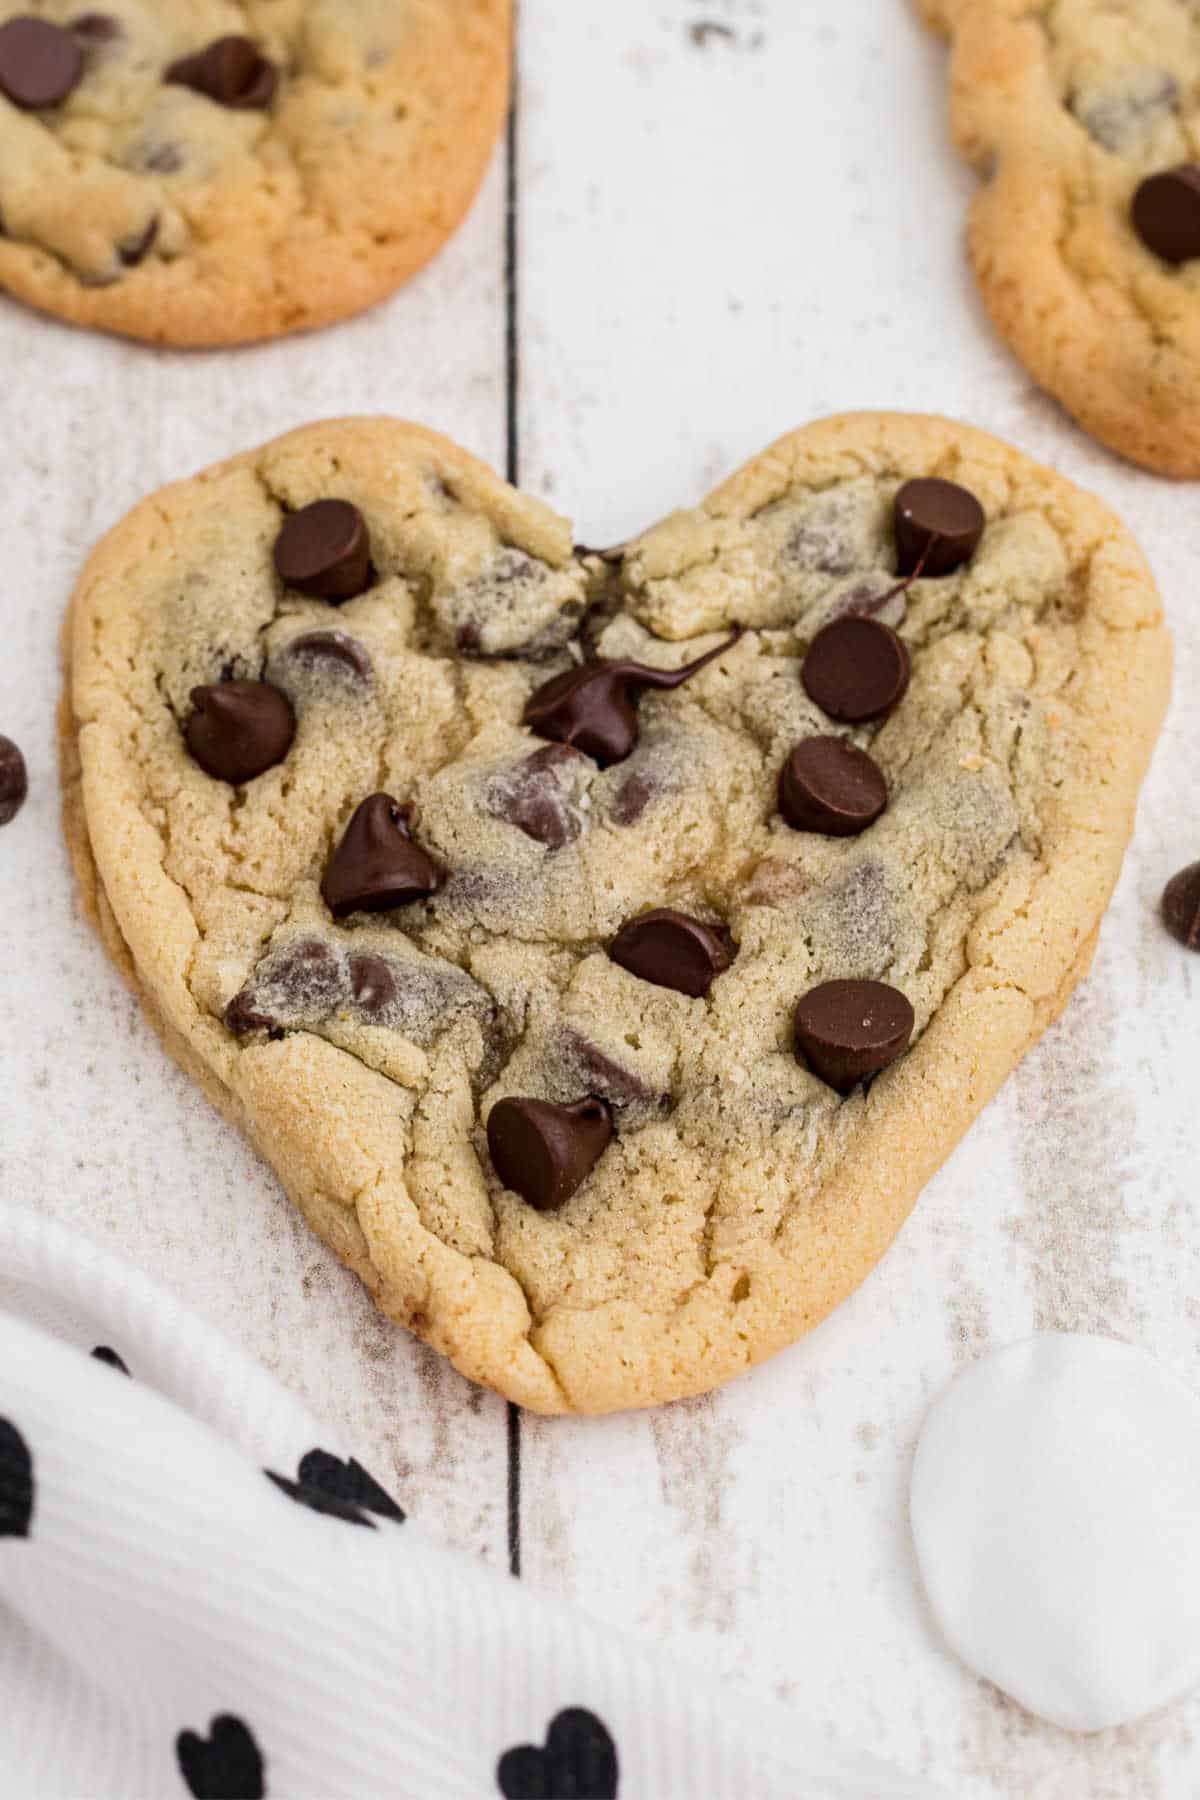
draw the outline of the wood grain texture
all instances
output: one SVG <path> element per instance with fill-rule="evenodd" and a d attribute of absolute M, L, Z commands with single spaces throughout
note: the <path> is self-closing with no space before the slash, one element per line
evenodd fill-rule
<path fill-rule="evenodd" d="M 992 338 L 965 270 L 960 229 L 972 180 L 945 141 L 943 53 L 900 0 L 525 0 L 521 19 L 517 201 L 517 450 L 525 483 L 571 515 L 586 542 L 613 541 L 700 494 L 780 431 L 826 411 L 885 405 L 968 416 L 1104 495 L 1139 533 L 1156 567 L 1178 643 L 1176 699 L 1092 977 L 929 1189 L 897 1245 L 859 1294 L 807 1341 L 711 1400 L 609 1421 L 520 1422 L 383 1322 L 287 1207 L 270 1177 L 176 1072 L 78 915 L 58 827 L 54 748 L 57 623 L 82 557 L 101 531 L 149 489 L 313 416 L 376 409 L 425 420 L 503 468 L 506 460 L 505 170 L 499 161 L 463 232 L 423 276 L 384 307 L 334 332 L 230 355 L 172 356 L 87 337 L 0 301 L 7 458 L 0 510 L 6 553 L 0 726 L 30 757 L 31 801 L 0 837 L 0 1201 L 39 1205 L 126 1254 L 246 1345 L 315 1407 L 342 1420 L 364 1456 L 438 1536 L 501 1562 L 518 1549 L 526 1576 L 736 1682 L 785 1697 L 801 1723 L 933 1775 L 961 1800 L 1192 1800 L 1200 1782 L 1200 1698 L 1133 1729 L 1081 1741 L 1041 1725 L 965 1674 L 935 1636 L 918 1591 L 905 1514 L 911 1445 L 930 1398 L 961 1363 L 1042 1326 L 1095 1329 L 1142 1343 L 1195 1383 L 1200 1346 L 1197 1067 L 1200 966 L 1159 931 L 1154 908 L 1165 877 L 1199 853 L 1200 514 L 1187 493 L 1122 466 L 1077 434 Z M 520 1455 L 520 1545 L 507 1538 L 510 1436 Z"/>

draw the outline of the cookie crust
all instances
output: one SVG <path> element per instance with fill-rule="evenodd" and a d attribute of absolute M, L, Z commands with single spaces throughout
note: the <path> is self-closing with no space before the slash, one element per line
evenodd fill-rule
<path fill-rule="evenodd" d="M 62 105 L 25 113 L 0 96 L 0 288 L 39 309 L 76 324 L 180 348 L 227 345 L 318 327 L 361 311 L 386 296 L 429 261 L 461 222 L 475 196 L 502 125 L 509 91 L 511 0 L 280 0 L 151 5 L 148 0 L 110 0 L 115 34 L 86 45 L 82 80 Z M 268 109 L 235 110 L 162 77 L 169 65 L 227 32 L 249 35 L 280 71 L 275 95 Z M 80 13 L 71 0 L 45 0 L 38 15 L 64 27 Z M 0 8 L 0 23 L 30 9 L 11 0 Z"/>
<path fill-rule="evenodd" d="M 872 740 L 894 786 L 894 843 L 876 852 L 884 871 L 929 865 L 887 903 L 896 937 L 882 960 L 916 1000 L 920 1032 L 910 1053 L 850 1101 L 835 1101 L 783 1055 L 793 938 L 825 916 L 806 911 L 824 852 L 769 818 L 775 750 L 747 752 L 745 794 L 727 802 L 740 839 L 731 858 L 714 838 L 703 879 L 734 915 L 740 956 L 707 1000 L 646 1001 L 637 980 L 596 957 L 592 925 L 571 944 L 568 909 L 546 915 L 554 947 L 449 915 L 412 935 L 462 962 L 510 1008 L 516 988 L 534 995 L 518 1042 L 481 1073 L 474 1096 L 439 1049 L 304 1028 L 248 1043 L 226 1029 L 221 1010 L 271 940 L 314 917 L 288 851 L 265 843 L 272 815 L 292 827 L 298 802 L 340 817 L 339 767 L 304 749 L 290 772 L 272 771 L 237 804 L 187 763 L 169 701 L 180 607 L 200 522 L 244 509 L 247 531 L 268 548 L 281 505 L 302 503 L 340 478 L 379 530 L 389 503 L 397 519 L 396 555 L 440 494 L 553 572 L 572 567 L 570 530 L 443 438 L 387 419 L 312 426 L 151 497 L 107 536 L 85 568 L 73 605 L 63 740 L 67 831 L 83 887 L 111 955 L 135 982 L 168 1047 L 263 1153 L 311 1224 L 368 1285 L 379 1304 L 475 1378 L 536 1411 L 604 1412 L 706 1391 L 795 1340 L 862 1282 L 900 1228 L 920 1190 L 1084 974 L 1132 826 L 1136 795 L 1167 700 L 1170 650 L 1152 577 L 1134 543 L 1102 504 L 983 433 L 939 419 L 862 413 L 822 421 L 778 441 L 691 512 L 673 516 L 626 550 L 628 616 L 605 629 L 642 633 L 666 654 L 748 607 L 744 550 L 788 508 L 848 484 L 944 475 L 983 498 L 997 548 L 970 580 L 920 584 L 901 626 L 915 655 L 911 701 Z M 553 963 L 547 1005 L 569 1008 L 610 1054 L 631 1029 L 630 1093 L 652 1087 L 654 1034 L 707 1041 L 703 1060 L 666 1074 L 667 1114 L 631 1100 L 622 1173 L 581 1193 L 560 1218 L 535 1216 L 489 1174 L 474 1115 L 506 1087 L 505 1057 L 528 1080 L 538 986 Z M 437 776 L 418 775 L 428 738 L 468 714 L 451 759 L 465 765 L 550 665 L 517 659 L 455 664 L 447 717 L 392 720 L 388 782 L 423 793 L 425 830 L 438 828 Z M 695 744 L 727 718 L 729 688 L 758 719 L 768 690 L 756 685 L 789 627 L 762 623 L 692 701 L 666 696 L 654 732 L 686 724 Z M 392 626 L 369 596 L 336 616 L 385 662 Z M 970 852 L 980 831 L 1005 841 L 996 870 L 953 875 L 957 831 Z M 831 967 L 864 957 L 855 917 L 832 930 Z M 395 656 L 411 694 L 409 653 L 423 658 L 430 690 L 438 657 L 418 632 Z M 638 868 L 656 836 L 651 821 L 617 843 L 618 859 Z M 902 947 L 928 882 L 943 883 L 920 944 Z M 269 592 L 250 635 L 293 629 Z M 998 827 L 975 778 L 1018 806 Z M 346 736 L 347 757 L 363 746 L 373 776 L 379 746 L 367 729 Z M 930 746 L 966 721 L 951 764 Z M 301 854 L 319 863 L 332 833 L 327 822 Z M 668 798 L 670 818 L 690 816 L 688 790 Z M 403 587 L 421 606 L 421 580 L 411 563 Z M 237 839 L 237 886 L 221 861 Z"/>
<path fill-rule="evenodd" d="M 1173 268 L 1144 246 L 1129 220 L 1133 193 L 1144 176 L 1195 158 L 1200 122 L 1193 98 L 1200 73 L 1200 29 L 1186 0 L 1153 0 L 1126 11 L 1083 0 L 917 0 L 925 20 L 952 40 L 951 121 L 957 147 L 984 179 L 971 207 L 968 241 L 975 277 L 994 325 L 1035 379 L 1094 437 L 1124 457 L 1170 477 L 1200 477 L 1200 261 Z"/>

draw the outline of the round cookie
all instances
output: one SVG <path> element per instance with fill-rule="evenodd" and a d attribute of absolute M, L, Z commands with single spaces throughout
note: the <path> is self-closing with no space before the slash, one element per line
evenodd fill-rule
<path fill-rule="evenodd" d="M 968 241 L 975 274 L 994 324 L 1037 381 L 1103 444 L 1140 464 L 1175 477 L 1200 477 L 1200 14 L 1190 0 L 1141 0 L 1133 7 L 1088 0 L 919 0 L 928 20 L 953 38 L 952 121 L 957 144 L 985 181 L 973 203 Z"/>
<path fill-rule="evenodd" d="M 65 739 L 68 828 L 86 896 L 171 1049 L 261 1149 L 312 1224 L 369 1285 L 380 1305 L 478 1379 L 536 1410 L 605 1411 L 707 1390 L 795 1339 L 866 1277 L 930 1176 L 1084 972 L 1132 824 L 1136 793 L 1166 703 L 1170 651 L 1152 578 L 1137 548 L 1104 505 L 990 437 L 944 420 L 879 414 L 835 417 L 782 439 L 704 501 L 604 555 L 577 550 L 568 523 L 435 434 L 382 419 L 316 424 L 157 494 L 110 533 L 91 558 L 74 601 Z M 840 725 L 807 692 L 803 669 L 818 636 L 852 616 L 878 621 L 884 670 L 902 645 L 908 688 L 888 679 L 876 717 Z M 908 480 L 933 477 L 965 486 L 985 511 L 983 538 L 944 575 L 897 577 L 896 496 Z M 805 778 L 834 818 L 780 815 L 781 776 L 798 744 L 833 737 L 871 757 L 886 803 L 846 807 L 823 754 Z"/>
<path fill-rule="evenodd" d="M 478 187 L 504 116 L 510 61 L 510 0 L 274 0 L 268 6 L 220 0 L 107 0 L 98 11 L 72 0 L 0 1 L 0 287 L 41 309 L 82 325 L 180 346 L 224 345 L 315 327 L 360 311 L 389 293 L 428 261 L 460 223 Z"/>

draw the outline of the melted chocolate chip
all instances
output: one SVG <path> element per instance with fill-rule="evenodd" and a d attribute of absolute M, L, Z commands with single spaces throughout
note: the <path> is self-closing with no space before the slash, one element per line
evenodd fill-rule
<path fill-rule="evenodd" d="M 909 654 L 903 642 L 891 628 L 877 619 L 858 614 L 842 617 L 823 627 L 814 639 L 803 662 L 802 682 L 810 698 L 828 715 L 844 723 L 858 723 L 882 717 L 898 703 L 907 689 L 910 672 Z"/>
<path fill-rule="evenodd" d="M 289 700 L 279 689 L 266 682 L 235 680 L 216 685 L 195 687 L 191 692 L 192 712 L 185 726 L 185 741 L 194 759 L 209 776 L 237 785 L 251 780 L 285 759 L 294 737 L 295 721 Z"/>
<path fill-rule="evenodd" d="M 843 738 L 820 735 L 803 741 L 792 750 L 782 769 L 779 782 L 779 809 L 786 822 L 796 829 L 837 837 L 855 836 L 872 824 L 884 811 L 888 797 L 886 781 L 876 762 L 866 753 Z"/>
<path fill-rule="evenodd" d="M 1200 861 L 1184 868 L 1167 883 L 1162 900 L 1162 917 L 1166 930 L 1189 950 L 1200 951 Z"/>
<path fill-rule="evenodd" d="M 970 560 L 979 546 L 986 524 L 986 516 L 977 498 L 968 489 L 942 478 L 909 480 L 899 488 L 894 501 L 894 526 L 899 572 L 905 576 L 920 575 L 927 579 L 949 575 Z"/>
<path fill-rule="evenodd" d="M 345 632 L 330 630 L 319 630 L 303 634 L 291 640 L 276 656 L 280 664 L 293 666 L 306 673 L 330 675 L 350 684 L 367 686 L 373 681 L 373 669 L 369 656 L 359 641 Z"/>
<path fill-rule="evenodd" d="M 186 86 L 228 108 L 240 110 L 268 108 L 274 96 L 278 79 L 276 67 L 262 54 L 251 40 L 243 36 L 231 35 L 216 39 L 200 52 L 179 59 L 168 67 L 163 77 L 166 83 Z"/>
<path fill-rule="evenodd" d="M 795 1043 L 797 1056 L 821 1079 L 843 1094 L 896 1060 L 908 1047 L 915 1021 L 911 1004 L 899 990 L 878 981 L 836 980 L 817 985 L 798 1004 L 795 1015 Z"/>
<path fill-rule="evenodd" d="M 610 814 L 615 823 L 625 826 L 633 825 L 642 815 L 658 790 L 658 784 L 649 770 L 636 770 L 621 783 L 613 799 Z"/>
<path fill-rule="evenodd" d="M 611 959 L 642 980 L 694 997 L 706 996 L 716 976 L 728 967 L 732 959 L 727 940 L 718 929 L 678 911 L 667 908 L 653 910 L 625 923 L 608 949 Z"/>
<path fill-rule="evenodd" d="M 184 165 L 184 155 L 180 146 L 170 142 L 160 142 L 134 147 L 127 156 L 126 166 L 146 172 L 169 174 L 178 172 Z"/>
<path fill-rule="evenodd" d="M 642 688 L 674 690 L 734 645 L 742 633 L 738 629 L 725 642 L 680 669 L 669 671 L 631 661 L 589 662 L 563 672 L 538 688 L 527 702 L 524 721 L 539 736 L 573 745 L 605 767 L 628 758 L 638 739 L 636 696 Z"/>
<path fill-rule="evenodd" d="M 97 46 L 115 41 L 124 35 L 119 21 L 110 15 L 92 11 L 79 16 L 69 22 L 68 30 L 86 46 Z"/>
<path fill-rule="evenodd" d="M 351 503 L 338 499 L 322 499 L 306 506 L 286 519 L 276 541 L 274 552 L 275 569 L 286 585 L 310 596 L 341 603 L 365 591 L 371 584 L 370 544 L 363 515 Z"/>
<path fill-rule="evenodd" d="M 491 815 L 513 825 L 527 836 L 553 850 L 560 849 L 579 835 L 580 823 L 560 785 L 559 772 L 567 772 L 573 764 L 587 766 L 587 759 L 579 752 L 564 744 L 552 744 L 534 753 L 510 771 L 493 779 L 488 788 L 487 805 Z"/>
<path fill-rule="evenodd" d="M 277 1029 L 293 1017 L 320 1018 L 334 1012 L 342 996 L 341 964 L 335 949 L 319 938 L 303 936 L 275 948 L 257 975 L 231 1001 L 225 1011 L 225 1024 L 235 1035 L 242 1036 Z"/>
<path fill-rule="evenodd" d="M 375 793 L 358 806 L 327 869 L 322 883 L 321 894 L 337 919 L 357 911 L 382 912 L 431 895 L 441 884 L 441 873 L 429 856 L 410 838 L 409 811 L 384 793 Z"/>
<path fill-rule="evenodd" d="M 502 1182 L 540 1212 L 561 1207 L 585 1181 L 610 1141 L 613 1129 L 609 1107 L 599 1098 L 588 1097 L 568 1106 L 531 1098 L 512 1097 L 500 1100 L 492 1109 L 487 1122 L 487 1140 L 492 1162 Z"/>
<path fill-rule="evenodd" d="M 352 996 L 360 1013 L 369 1020 L 387 1012 L 395 997 L 396 989 L 395 977 L 389 964 L 381 957 L 366 953 L 358 953 L 350 957 L 349 970 Z"/>
<path fill-rule="evenodd" d="M 154 215 L 143 230 L 118 244 L 117 249 L 120 262 L 124 267 L 134 267 L 141 263 L 154 245 L 160 228 L 160 221 L 158 215 Z"/>
<path fill-rule="evenodd" d="M 83 58 L 80 46 L 70 31 L 39 18 L 23 15 L 7 21 L 0 29 L 0 90 L 13 104 L 27 111 L 56 106 L 69 96 L 80 80 L 83 69 Z"/>
<path fill-rule="evenodd" d="M 18 813 L 27 795 L 27 773 L 24 758 L 18 746 L 5 736 L 0 735 L 0 826 L 8 824 Z"/>
<path fill-rule="evenodd" d="M 1144 179 L 1135 192 L 1132 208 L 1132 220 L 1137 233 L 1148 248 L 1169 263 L 1176 265 L 1200 256 L 1200 164 L 1182 164 Z"/>

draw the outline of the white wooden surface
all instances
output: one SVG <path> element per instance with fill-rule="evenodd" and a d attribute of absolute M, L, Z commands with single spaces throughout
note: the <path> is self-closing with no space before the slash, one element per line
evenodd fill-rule
<path fill-rule="evenodd" d="M 1163 586 L 1179 647 L 1176 699 L 1093 977 L 927 1192 L 897 1246 L 863 1290 L 808 1341 L 711 1400 L 604 1422 L 520 1421 L 520 1558 L 523 1574 L 753 1690 L 781 1695 L 806 1725 L 933 1775 L 962 1800 L 1191 1800 L 1200 1790 L 1200 1697 L 1142 1726 L 1081 1741 L 1039 1724 L 967 1675 L 937 1641 L 916 1586 L 904 1508 L 912 1441 L 929 1399 L 962 1362 L 1038 1327 L 1093 1328 L 1140 1342 L 1200 1382 L 1197 1068 L 1200 967 L 1161 933 L 1153 908 L 1166 875 L 1200 854 L 1200 506 L 1194 493 L 1124 467 L 1080 436 L 992 338 L 963 269 L 962 221 L 972 179 L 946 148 L 943 54 L 900 0 L 523 0 L 516 166 L 516 445 L 523 482 L 572 515 L 584 541 L 616 540 L 702 491 L 781 430 L 832 409 L 882 405 L 954 412 L 999 432 L 1106 495 L 1142 536 Z M 465 229 L 426 275 L 368 318 L 313 338 L 229 355 L 175 356 L 83 337 L 0 301 L 5 459 L 0 508 L 6 579 L 0 725 L 30 758 L 31 801 L 0 839 L 0 1200 L 46 1208 L 127 1254 L 246 1344 L 319 1410 L 341 1418 L 431 1531 L 502 1564 L 508 1555 L 509 1425 L 505 1410 L 375 1317 L 353 1282 L 295 1221 L 268 1175 L 171 1067 L 77 915 L 57 821 L 54 739 L 57 623 L 88 544 L 146 490 L 311 416 L 382 409 L 428 421 L 503 467 L 509 439 L 503 155 Z"/>

